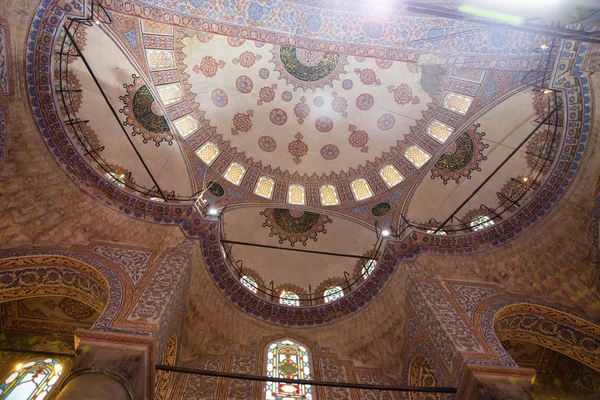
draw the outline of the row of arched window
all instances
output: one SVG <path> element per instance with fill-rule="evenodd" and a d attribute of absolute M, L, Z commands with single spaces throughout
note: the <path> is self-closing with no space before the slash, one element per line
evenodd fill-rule
<path fill-rule="evenodd" d="M 478 216 L 469 222 L 469 227 L 474 231 L 478 231 L 483 229 L 488 228 L 494 225 L 494 221 L 488 216 L 482 215 L 483 216 Z M 447 232 L 442 229 L 437 230 L 433 228 L 426 231 L 429 234 L 443 235 L 447 235 Z"/>
<path fill-rule="evenodd" d="M 48 358 L 47 359 L 32 361 L 17 364 L 14 371 L 8 377 L 0 387 L 0 398 L 4 400 L 41 400 L 46 398 L 62 374 L 63 369 L 63 365 L 55 360 Z"/>
<path fill-rule="evenodd" d="M 344 289 L 340 286 L 333 286 L 323 290 L 323 297 L 325 304 L 339 299 L 344 296 Z M 290 291 L 284 291 L 286 290 L 280 292 L 279 297 L 279 303 L 288 306 L 300 306 L 300 299 L 299 295 Z M 257 294 L 258 290 L 258 285 L 255 279 L 248 275 L 243 275 L 240 279 L 241 284 L 252 292 Z M 369 260 L 362 266 L 361 274 L 365 280 L 374 270 L 376 264 L 376 260 Z"/>

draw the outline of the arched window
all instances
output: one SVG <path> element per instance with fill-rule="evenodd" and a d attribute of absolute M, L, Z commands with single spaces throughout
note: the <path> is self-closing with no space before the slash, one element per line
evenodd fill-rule
<path fill-rule="evenodd" d="M 105 176 L 110 182 L 117 185 L 117 186 L 122 188 L 125 187 L 124 181 L 125 175 L 123 174 L 119 175 L 115 172 L 106 172 Z"/>
<path fill-rule="evenodd" d="M 257 286 L 258 286 L 256 282 L 252 277 L 245 275 L 244 275 L 239 279 L 243 286 L 244 286 L 249 290 L 254 293 L 257 293 Z"/>
<path fill-rule="evenodd" d="M 22 364 L 18 364 L 15 371 L 6 380 L 0 387 L 0 398 L 7 400 L 40 400 L 45 398 L 49 393 L 61 375 L 63 366 L 55 360 L 49 358 L 44 360 L 32 361 Z"/>
<path fill-rule="evenodd" d="M 304 346 L 289 340 L 283 340 L 271 344 L 268 349 L 267 358 L 266 373 L 268 377 L 274 377 L 290 379 L 311 379 L 310 363 L 308 351 Z M 305 385 L 271 382 L 267 382 L 265 391 L 267 400 L 286 400 L 301 399 L 312 400 L 312 389 L 310 385 Z"/>
<path fill-rule="evenodd" d="M 328 303 L 336 300 L 342 298 L 344 294 L 342 289 L 340 286 L 337 286 L 326 289 L 324 292 L 324 299 L 325 303 Z"/>
<path fill-rule="evenodd" d="M 282 291 L 280 295 L 280 304 L 291 306 L 299 306 L 299 296 L 292 292 L 290 292 Z"/>
<path fill-rule="evenodd" d="M 490 227 L 494 225 L 494 221 L 492 220 L 487 216 L 479 216 L 475 218 L 470 222 L 470 226 L 474 232 L 475 231 L 476 231 L 484 229 Z"/>
<path fill-rule="evenodd" d="M 373 271 L 376 265 L 376 260 L 368 260 L 363 266 L 361 271 L 364 279 L 367 279 L 368 277 Z"/>
<path fill-rule="evenodd" d="M 446 234 L 448 233 L 441 229 L 439 229 L 438 231 L 436 227 L 436 229 L 428 229 L 426 232 L 429 234 L 444 235 L 448 235 Z M 437 230 L 437 232 L 435 231 Z"/>

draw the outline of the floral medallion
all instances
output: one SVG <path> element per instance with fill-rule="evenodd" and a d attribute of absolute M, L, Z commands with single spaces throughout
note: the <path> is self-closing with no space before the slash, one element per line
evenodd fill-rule
<path fill-rule="evenodd" d="M 336 112 L 340 113 L 343 117 L 347 117 L 348 115 L 347 110 L 348 104 L 347 100 L 343 97 L 338 95 L 337 92 L 332 92 L 333 99 L 332 100 L 332 109 Z"/>
<path fill-rule="evenodd" d="M 390 68 L 393 64 L 393 61 L 391 60 L 380 59 L 376 59 L 376 65 L 382 69 L 386 69 Z"/>
<path fill-rule="evenodd" d="M 192 69 L 196 74 L 203 73 L 206 77 L 211 78 L 217 74 L 218 70 L 224 68 L 225 62 L 222 60 L 217 61 L 211 56 L 206 56 L 202 58 L 200 65 L 196 64 Z"/>
<path fill-rule="evenodd" d="M 196 36 L 199 41 L 203 43 L 208 43 L 214 36 L 214 34 L 207 32 L 200 31 L 196 31 Z"/>
<path fill-rule="evenodd" d="M 245 40 L 243 39 L 230 36 L 227 39 L 228 44 L 232 47 L 238 47 L 242 46 L 245 42 Z"/>
<path fill-rule="evenodd" d="M 305 245 L 309 239 L 316 241 L 319 233 L 326 234 L 325 224 L 333 222 L 328 216 L 310 212 L 276 208 L 268 208 L 259 213 L 265 217 L 265 221 L 261 226 L 270 228 L 269 237 L 278 236 L 280 245 L 289 240 L 291 247 L 293 247 L 297 241 Z"/>
<path fill-rule="evenodd" d="M 283 101 L 288 102 L 292 100 L 293 98 L 293 97 L 292 93 L 288 91 L 284 91 L 281 96 Z"/>
<path fill-rule="evenodd" d="M 320 116 L 315 122 L 315 126 L 318 131 L 323 133 L 331 131 L 333 127 L 333 120 L 330 118 L 326 116 Z"/>
<path fill-rule="evenodd" d="M 359 77 L 361 81 L 364 85 L 380 85 L 381 81 L 377 78 L 376 73 L 371 69 L 358 69 L 358 68 L 353 71 L 359 76 Z"/>
<path fill-rule="evenodd" d="M 316 107 L 320 107 L 324 105 L 325 100 L 320 96 L 318 96 L 313 99 L 313 103 Z"/>
<path fill-rule="evenodd" d="M 277 108 L 271 111 L 269 115 L 270 121 L 274 124 L 279 126 L 284 125 L 287 121 L 287 115 L 285 111 L 281 109 Z"/>
<path fill-rule="evenodd" d="M 236 87 L 241 93 L 246 94 L 251 92 L 253 88 L 253 83 L 251 78 L 247 76 L 244 75 L 240 76 L 236 79 Z"/>
<path fill-rule="evenodd" d="M 258 61 L 262 59 L 262 55 L 257 55 L 252 52 L 248 51 L 244 51 L 240 56 L 233 59 L 232 63 L 236 65 L 239 65 L 245 68 L 249 68 L 253 66 L 254 65 L 256 61 Z"/>
<path fill-rule="evenodd" d="M 298 124 L 303 124 L 304 120 L 310 113 L 310 108 L 306 101 L 306 97 L 302 96 L 299 103 L 297 103 L 294 107 L 294 113 L 298 120 Z"/>
<path fill-rule="evenodd" d="M 64 314 L 77 321 L 84 320 L 91 317 L 95 313 L 94 309 L 79 301 L 70 298 L 64 297 L 58 304 L 58 306 Z"/>
<path fill-rule="evenodd" d="M 260 149 L 266 152 L 272 152 L 276 149 L 277 145 L 275 139 L 269 136 L 263 136 L 259 138 L 258 143 Z"/>
<path fill-rule="evenodd" d="M 119 97 L 126 104 L 119 111 L 127 116 L 126 120 L 123 124 L 133 127 L 132 135 L 142 135 L 144 144 L 153 139 L 157 147 L 163 140 L 172 145 L 173 135 L 170 130 L 165 117 L 162 115 L 160 107 L 145 84 L 142 79 L 134 75 L 134 81 L 132 85 L 124 85 L 128 94 Z"/>
<path fill-rule="evenodd" d="M 374 104 L 374 100 L 373 96 L 367 93 L 362 93 L 364 94 L 359 95 L 356 100 L 356 107 L 363 111 L 369 110 Z"/>
<path fill-rule="evenodd" d="M 305 156 L 308 152 L 308 145 L 302 140 L 304 136 L 300 133 L 295 134 L 295 140 L 288 144 L 288 150 L 294 157 L 294 161 L 297 165 L 302 161 L 301 157 Z"/>
<path fill-rule="evenodd" d="M 348 90 L 352 89 L 353 85 L 353 81 L 350 79 L 344 79 L 342 83 L 342 85 L 343 89 Z"/>
<path fill-rule="evenodd" d="M 225 107 L 228 103 L 228 97 L 225 91 L 224 91 L 220 89 L 214 89 L 211 95 L 211 99 L 214 104 L 218 107 Z"/>
<path fill-rule="evenodd" d="M 251 117 L 253 117 L 254 113 L 252 110 L 249 110 L 245 113 L 236 113 L 233 118 L 233 122 L 234 126 L 231 130 L 232 135 L 237 135 L 243 132 L 248 132 L 252 128 L 252 124 Z"/>
<path fill-rule="evenodd" d="M 349 142 L 353 147 L 360 148 L 362 152 L 366 153 L 370 149 L 367 145 L 369 138 L 368 134 L 364 131 L 358 130 L 356 126 L 351 124 L 348 129 L 351 133 L 348 139 Z"/>
<path fill-rule="evenodd" d="M 483 143 L 482 139 L 485 133 L 476 131 L 479 125 L 474 125 L 469 128 L 450 145 L 431 169 L 431 178 L 434 179 L 439 176 L 446 185 L 449 180 L 453 180 L 457 183 L 459 183 L 460 178 L 464 176 L 470 179 L 472 171 L 481 171 L 480 162 L 488 159 L 483 154 L 483 150 L 490 146 L 487 144 Z"/>
<path fill-rule="evenodd" d="M 395 117 L 391 114 L 388 113 L 383 115 L 378 118 L 377 123 L 378 128 L 383 131 L 386 131 L 392 128 L 395 124 Z"/>
<path fill-rule="evenodd" d="M 275 98 L 275 89 L 277 89 L 277 84 L 273 84 L 270 86 L 266 86 L 260 89 L 259 93 L 259 97 L 257 100 L 257 105 L 262 105 L 269 102 L 273 101 Z"/>
<path fill-rule="evenodd" d="M 388 86 L 388 92 L 393 94 L 395 102 L 400 105 L 404 105 L 410 103 L 415 105 L 420 103 L 420 100 L 418 96 L 413 96 L 411 88 L 406 84 L 401 84 L 397 86 L 392 85 Z"/>
<path fill-rule="evenodd" d="M 324 146 L 323 146 L 320 152 L 321 156 L 326 160 L 332 160 L 338 157 L 339 153 L 339 148 L 336 146 L 332 144 L 328 144 Z"/>
<path fill-rule="evenodd" d="M 280 73 L 279 79 L 284 79 L 286 83 L 293 86 L 294 90 L 301 89 L 305 91 L 309 89 L 313 91 L 318 88 L 324 88 L 326 85 L 331 86 L 333 81 L 338 80 L 341 73 L 345 73 L 344 67 L 348 62 L 345 55 L 334 53 L 309 50 L 287 46 L 274 46 L 271 51 L 273 54 L 271 61 L 275 66 L 275 71 Z"/>
<path fill-rule="evenodd" d="M 267 79 L 270 75 L 270 73 L 268 69 L 266 68 L 261 68 L 259 71 L 259 77 L 263 79 Z"/>

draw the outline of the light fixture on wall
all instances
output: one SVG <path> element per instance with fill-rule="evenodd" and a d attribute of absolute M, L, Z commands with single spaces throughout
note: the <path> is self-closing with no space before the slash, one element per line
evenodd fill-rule
<path fill-rule="evenodd" d="M 391 234 L 390 230 L 387 229 L 383 229 L 381 232 L 381 236 L 384 237 L 389 237 Z"/>

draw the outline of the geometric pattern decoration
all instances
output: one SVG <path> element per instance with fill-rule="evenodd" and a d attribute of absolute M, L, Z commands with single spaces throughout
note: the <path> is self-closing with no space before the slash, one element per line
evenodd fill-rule
<path fill-rule="evenodd" d="M 220 149 L 213 143 L 208 141 L 199 148 L 195 153 L 204 163 L 210 166 L 220 153 Z"/>
<path fill-rule="evenodd" d="M 436 120 L 432 120 L 429 124 L 426 129 L 426 133 L 433 137 L 437 139 L 443 144 L 455 129 L 447 125 Z"/>
<path fill-rule="evenodd" d="M 239 186 L 244 176 L 246 171 L 244 167 L 240 163 L 232 162 L 227 169 L 224 175 L 223 174 L 224 178 L 235 185 Z"/>
<path fill-rule="evenodd" d="M 184 117 L 174 121 L 174 123 L 177 129 L 184 139 L 190 135 L 194 132 L 199 128 L 199 124 L 195 117 L 190 114 Z"/>
<path fill-rule="evenodd" d="M 340 203 L 336 188 L 332 185 L 322 185 L 319 190 L 321 202 L 321 205 L 326 206 L 335 205 L 339 205 Z"/>
<path fill-rule="evenodd" d="M 173 68 L 175 65 L 173 54 L 173 52 L 169 50 L 159 50 L 154 49 L 150 50 L 146 50 L 146 55 L 148 60 L 148 64 L 151 70 L 158 70 L 170 68 Z"/>
<path fill-rule="evenodd" d="M 352 181 L 350 185 L 355 198 L 358 201 L 368 198 L 373 196 L 373 193 L 370 188 L 366 180 L 362 178 Z"/>
<path fill-rule="evenodd" d="M 388 187 L 390 188 L 403 181 L 404 177 L 400 173 L 393 165 L 389 164 L 380 169 L 379 174 L 382 178 Z"/>
<path fill-rule="evenodd" d="M 305 199 L 305 188 L 301 185 L 293 184 L 288 186 L 288 197 L 287 199 L 288 203 L 298 205 L 304 205 L 306 200 Z"/>
<path fill-rule="evenodd" d="M 453 93 L 449 92 L 451 93 L 447 93 L 443 101 L 443 107 L 449 110 L 457 113 L 461 115 L 465 115 L 470 107 L 473 100 L 472 98 Z"/>
<path fill-rule="evenodd" d="M 254 193 L 262 197 L 269 199 L 271 198 L 275 185 L 275 181 L 273 178 L 265 176 L 261 176 L 258 180 L 255 188 Z"/>
<path fill-rule="evenodd" d="M 24 364 L 19 363 L 16 368 L 16 371 L 12 373 L 0 387 L 0 393 L 3 399 L 12 400 L 30 400 L 43 399 L 49 394 L 53 387 L 60 377 L 63 369 L 63 365 L 52 359 L 48 358 L 43 360 L 31 361 Z"/>
<path fill-rule="evenodd" d="M 173 83 L 175 84 L 161 85 L 156 87 L 160 97 L 165 107 L 183 100 L 184 96 L 179 83 Z"/>
<path fill-rule="evenodd" d="M 337 286 L 326 289 L 323 293 L 325 303 L 329 303 L 342 298 L 344 295 L 343 289 L 339 286 Z"/>
<path fill-rule="evenodd" d="M 113 247 L 106 245 L 95 245 L 92 250 L 96 253 L 102 255 L 110 260 L 121 269 L 122 269 L 131 280 L 135 287 L 149 267 L 152 252 L 129 249 L 117 247 Z"/>
<path fill-rule="evenodd" d="M 482 152 L 490 146 L 482 141 L 485 133 L 476 131 L 479 125 L 474 125 L 470 127 L 450 145 L 431 169 L 431 178 L 434 179 L 439 176 L 446 185 L 449 180 L 453 180 L 458 184 L 461 177 L 465 176 L 470 180 L 472 171 L 481 171 L 480 162 L 488 159 Z"/>
<path fill-rule="evenodd" d="M 309 356 L 307 349 L 303 346 L 288 340 L 284 340 L 270 344 L 267 351 L 266 376 L 289 379 L 310 380 L 311 376 Z M 302 385 L 286 383 L 267 382 L 265 386 L 266 399 L 271 400 L 312 399 L 312 389 L 310 385 Z"/>
<path fill-rule="evenodd" d="M 424 165 L 431 157 L 430 155 L 426 153 L 426 152 L 416 145 L 412 145 L 405 150 L 404 155 L 417 169 Z"/>
<path fill-rule="evenodd" d="M 296 242 L 300 242 L 305 246 L 309 238 L 316 242 L 318 233 L 327 234 L 325 224 L 333 222 L 328 216 L 307 211 L 276 208 L 268 208 L 259 213 L 265 217 L 265 221 L 261 226 L 270 228 L 269 237 L 278 236 L 280 244 L 283 244 L 287 239 L 290 243 L 293 248 Z"/>
<path fill-rule="evenodd" d="M 243 275 L 240 279 L 241 284 L 244 286 L 249 290 L 254 293 L 257 293 L 257 290 L 258 286 L 255 280 L 251 277 L 247 275 Z"/>

